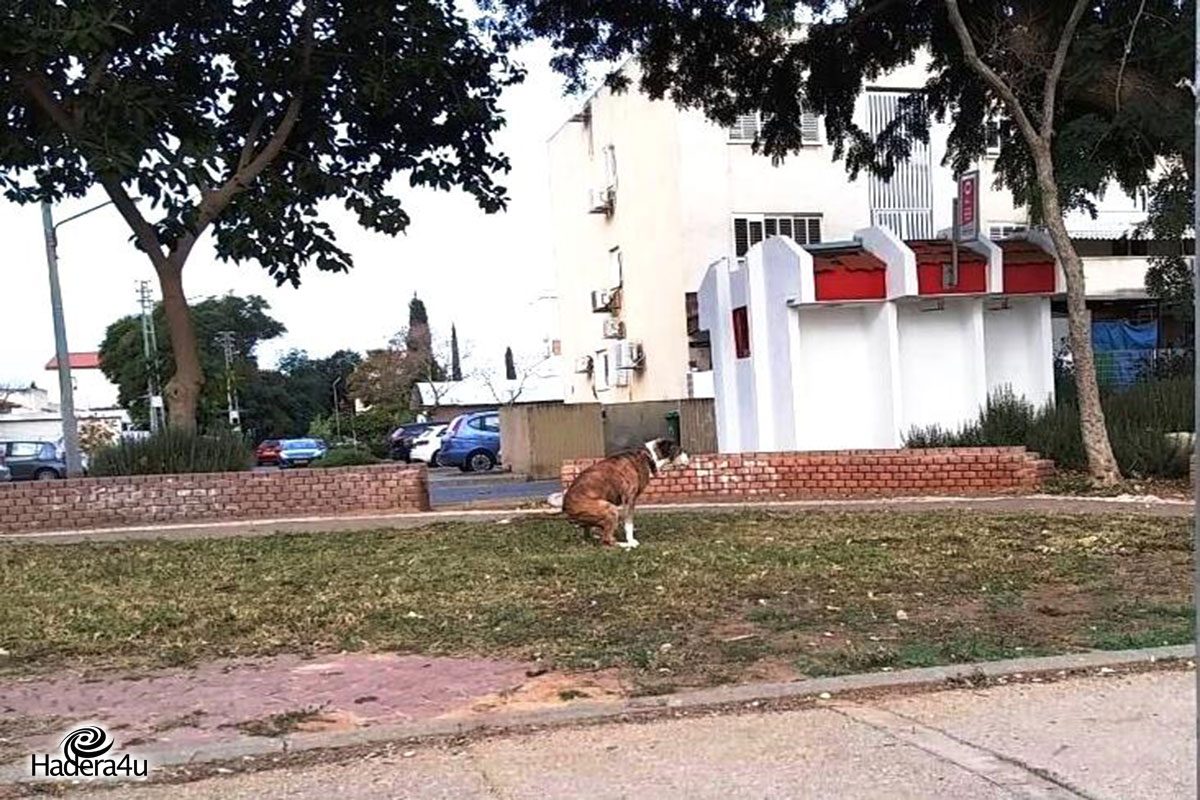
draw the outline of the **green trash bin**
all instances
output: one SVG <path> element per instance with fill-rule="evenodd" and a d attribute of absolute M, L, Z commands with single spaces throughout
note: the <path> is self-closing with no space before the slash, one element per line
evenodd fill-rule
<path fill-rule="evenodd" d="M 677 443 L 681 443 L 680 415 L 678 411 L 672 411 L 665 415 L 670 438 Z"/>

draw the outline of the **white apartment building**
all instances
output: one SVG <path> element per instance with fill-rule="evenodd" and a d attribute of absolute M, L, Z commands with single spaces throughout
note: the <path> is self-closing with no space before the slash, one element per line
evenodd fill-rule
<path fill-rule="evenodd" d="M 943 164 L 949 125 L 933 124 L 929 146 L 917 146 L 911 159 L 887 182 L 866 174 L 851 182 L 842 162 L 834 160 L 818 118 L 806 119 L 807 146 L 778 165 L 752 151 L 757 117 L 742 117 L 732 131 L 711 123 L 700 112 L 681 110 L 668 101 L 653 101 L 634 90 L 620 95 L 601 88 L 548 140 L 552 227 L 566 402 L 614 403 L 713 396 L 708 335 L 700 330 L 695 293 L 708 266 L 719 258 L 741 259 L 755 243 L 775 234 L 791 236 L 799 245 L 850 239 L 854 231 L 875 225 L 886 226 L 904 240 L 933 238 L 950 227 L 956 176 Z M 1126 238 L 1144 215 L 1144 208 L 1115 189 L 1100 199 L 1100 218 L 1072 215 L 1072 232 L 1086 242 L 1088 295 L 1124 303 L 1144 300 L 1145 255 Z M 913 64 L 881 79 L 861 97 L 855 114 L 861 127 L 877 132 L 891 118 L 898 98 L 925 83 L 925 69 Z M 994 189 L 990 158 L 979 164 L 983 232 L 995 240 L 1028 226 L 1027 212 L 1014 206 L 1010 192 Z M 1055 342 L 1066 334 L 1056 321 Z"/>

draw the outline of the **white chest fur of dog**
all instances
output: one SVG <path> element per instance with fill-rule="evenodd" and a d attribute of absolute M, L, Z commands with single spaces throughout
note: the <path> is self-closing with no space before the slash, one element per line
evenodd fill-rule
<path fill-rule="evenodd" d="M 562 502 L 563 512 L 571 522 L 589 531 L 598 533 L 602 544 L 606 546 L 616 545 L 615 531 L 620 526 L 624 526 L 625 540 L 619 546 L 631 549 L 639 544 L 634 535 L 633 514 L 637 501 L 651 479 L 661 471 L 676 466 L 687 466 L 688 457 L 673 440 L 656 439 L 648 442 L 641 448 L 608 457 L 590 466 L 579 475 L 563 495 Z"/>

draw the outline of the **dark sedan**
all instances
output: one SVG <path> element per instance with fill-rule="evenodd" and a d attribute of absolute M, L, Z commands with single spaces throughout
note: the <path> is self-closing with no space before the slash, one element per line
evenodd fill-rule
<path fill-rule="evenodd" d="M 405 424 L 393 431 L 389 438 L 389 459 L 399 461 L 410 462 L 412 448 L 417 438 L 439 423 L 425 422 Z"/>
<path fill-rule="evenodd" d="M 11 480 L 53 480 L 65 478 L 67 474 L 67 468 L 57 446 L 50 442 L 26 441 L 11 441 L 0 443 L 0 458 L 11 473 Z"/>

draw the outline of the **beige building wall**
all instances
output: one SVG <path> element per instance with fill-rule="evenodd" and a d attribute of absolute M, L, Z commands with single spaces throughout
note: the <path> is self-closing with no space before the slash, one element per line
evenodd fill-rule
<path fill-rule="evenodd" d="M 708 121 L 700 112 L 679 110 L 669 101 L 652 101 L 636 91 L 616 95 L 603 88 L 587 101 L 584 112 L 562 126 L 549 140 L 550 189 L 566 402 L 626 402 L 687 398 L 688 350 L 684 293 L 696 291 L 706 266 L 732 252 L 732 220 L 735 214 L 789 213 L 821 215 L 823 241 L 843 240 L 872 223 L 868 175 L 851 182 L 843 162 L 833 160 L 833 149 L 823 141 L 805 148 L 778 164 L 755 152 L 749 143 L 731 141 L 728 131 Z M 601 376 L 574 373 L 576 359 L 589 354 L 599 372 L 604 314 L 592 313 L 591 291 L 615 286 L 610 252 L 619 247 L 623 269 L 623 305 L 619 314 L 627 339 L 643 343 L 645 366 L 630 375 L 628 387 L 607 386 Z M 949 125 L 937 124 L 932 131 L 934 229 L 949 228 L 956 185 L 950 168 L 942 165 Z M 1009 192 L 993 190 L 990 164 L 983 163 L 981 170 L 981 217 L 986 221 L 1023 222 L 1025 214 L 1013 208 Z M 589 213 L 589 192 L 606 184 L 604 147 L 612 146 L 616 165 L 616 196 L 612 215 Z M 871 88 L 908 89 L 924 85 L 924 69 L 913 65 L 897 71 Z M 859 124 L 866 126 L 866 98 L 857 110 Z"/>

